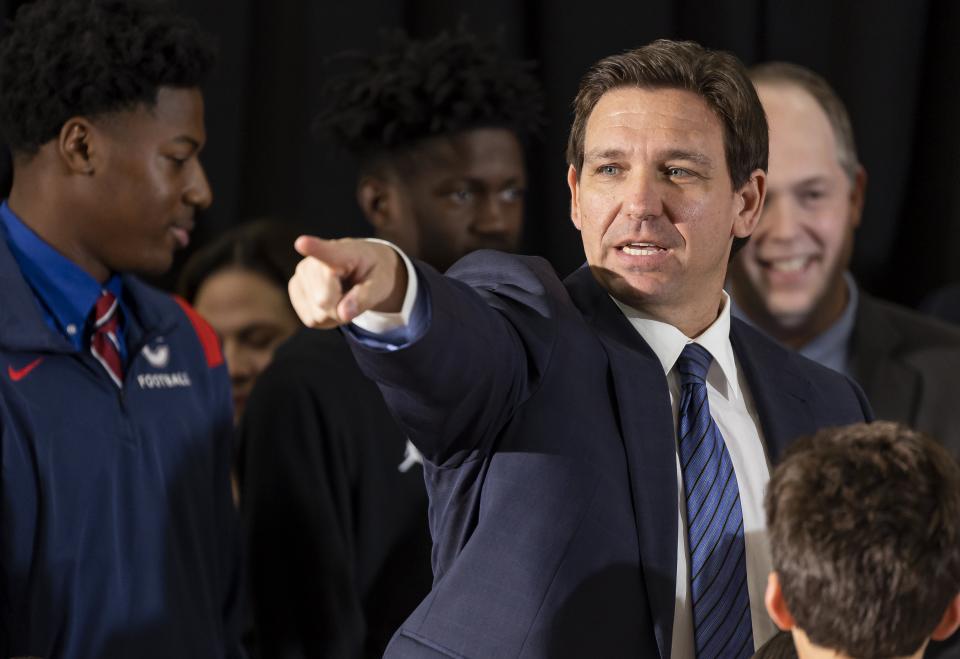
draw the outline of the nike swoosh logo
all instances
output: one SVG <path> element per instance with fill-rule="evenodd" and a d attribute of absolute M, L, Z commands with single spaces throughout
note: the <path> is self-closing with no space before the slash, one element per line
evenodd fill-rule
<path fill-rule="evenodd" d="M 14 369 L 12 365 L 8 365 L 8 374 L 12 381 L 16 382 L 21 380 L 37 367 L 42 362 L 44 358 L 40 357 L 20 369 Z"/>

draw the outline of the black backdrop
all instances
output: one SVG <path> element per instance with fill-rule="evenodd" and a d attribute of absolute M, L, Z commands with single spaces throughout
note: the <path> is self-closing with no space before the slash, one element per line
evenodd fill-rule
<path fill-rule="evenodd" d="M 563 152 L 578 77 L 598 58 L 661 37 L 695 39 L 710 47 L 731 50 L 748 64 L 767 59 L 788 59 L 818 70 L 833 83 L 849 106 L 869 181 L 864 223 L 858 231 L 853 270 L 868 290 L 912 305 L 935 286 L 960 279 L 960 166 L 960 61 L 956 44 L 960 18 L 960 4 L 949 0 L 696 0 L 562 3 L 542 0 L 299 0 L 176 0 L 178 7 L 220 38 L 221 64 L 206 90 L 208 142 L 203 158 L 215 192 L 215 204 L 204 214 L 194 244 L 243 219 L 268 214 L 303 223 L 325 237 L 368 233 L 353 200 L 354 164 L 313 142 L 309 130 L 325 56 L 345 48 L 376 48 L 380 27 L 402 27 L 415 37 L 428 37 L 466 17 L 469 29 L 488 36 L 499 30 L 510 52 L 537 61 L 547 98 L 548 122 L 542 142 L 531 147 L 526 251 L 547 256 L 562 273 L 575 268 L 583 259 L 578 236 L 569 221 Z M 0 0 L 0 12 L 9 17 L 21 1 Z"/>

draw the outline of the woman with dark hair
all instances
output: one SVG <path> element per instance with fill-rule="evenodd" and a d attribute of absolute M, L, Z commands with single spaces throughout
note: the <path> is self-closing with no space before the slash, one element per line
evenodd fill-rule
<path fill-rule="evenodd" d="M 214 242 L 193 254 L 185 265 L 180 278 L 178 290 L 210 324 L 219 335 L 232 384 L 235 422 L 240 422 L 247 399 L 257 377 L 269 364 L 278 345 L 294 333 L 300 325 L 287 297 L 287 283 L 293 273 L 299 258 L 292 246 L 298 234 L 294 226 L 274 220 L 258 220 L 244 224 L 225 233 Z"/>

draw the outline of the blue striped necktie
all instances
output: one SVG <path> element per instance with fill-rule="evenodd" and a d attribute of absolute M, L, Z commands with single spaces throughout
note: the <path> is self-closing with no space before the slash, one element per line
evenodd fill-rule
<path fill-rule="evenodd" d="M 691 597 L 696 657 L 701 659 L 750 657 L 754 653 L 746 569 L 742 511 L 736 474 L 722 435 L 710 413 L 705 379 L 712 360 L 711 354 L 701 346 L 691 343 L 686 345 L 676 365 L 680 383 L 680 401 L 678 413 L 679 452 L 686 496 L 688 545 L 690 560 Z"/>

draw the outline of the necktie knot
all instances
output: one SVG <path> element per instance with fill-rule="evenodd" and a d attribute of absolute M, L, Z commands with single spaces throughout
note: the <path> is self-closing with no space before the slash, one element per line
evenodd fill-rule
<path fill-rule="evenodd" d="M 104 290 L 96 302 L 94 309 L 94 329 L 95 331 L 116 317 L 117 298 L 108 291 Z"/>
<path fill-rule="evenodd" d="M 687 343 L 676 363 L 677 371 L 679 375 L 681 387 L 690 384 L 705 384 L 707 374 L 713 359 L 709 351 L 695 343 Z"/>

